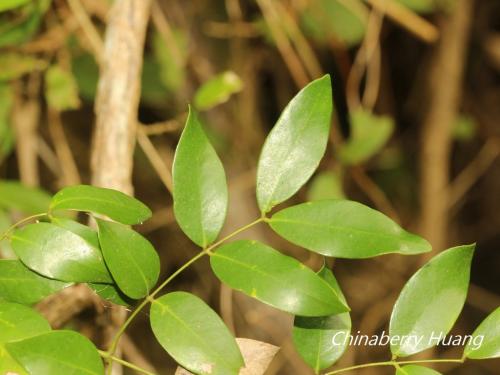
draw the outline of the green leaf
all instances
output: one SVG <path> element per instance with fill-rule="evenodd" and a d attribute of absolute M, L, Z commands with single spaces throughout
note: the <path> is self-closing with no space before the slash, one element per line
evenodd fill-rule
<path fill-rule="evenodd" d="M 363 6 L 358 6 L 354 1 L 346 2 L 335 0 L 320 0 L 318 1 L 308 2 L 301 16 L 301 23 L 306 33 L 320 43 L 327 44 L 333 39 L 339 41 L 349 47 L 359 44 L 363 40 L 367 26 L 367 13 Z M 352 4 L 348 8 L 344 4 Z"/>
<path fill-rule="evenodd" d="M 30 305 L 38 302 L 44 298 L 58 291 L 71 285 L 71 284 L 45 278 L 30 270 L 18 260 L 0 260 L 0 299 L 11 302 Z"/>
<path fill-rule="evenodd" d="M 474 332 L 472 336 L 464 350 L 464 353 L 467 358 L 474 359 L 479 359 L 496 358 L 500 357 L 500 307 L 499 307 L 491 313 L 479 326 Z"/>
<path fill-rule="evenodd" d="M 45 68 L 47 64 L 45 61 L 29 55 L 12 52 L 3 52 L 0 55 L 0 65 L 2 68 L 0 71 L 0 81 L 6 81 L 15 79 L 19 78 L 28 73 L 41 70 Z"/>
<path fill-rule="evenodd" d="M 210 261 L 213 271 L 220 280 L 233 288 L 274 307 L 296 315 L 309 316 L 324 316 L 349 311 L 349 309 L 336 292 L 329 284 L 310 269 L 292 257 L 286 256 L 270 247 L 256 241 L 243 240 L 224 245 L 211 255 Z"/>
<path fill-rule="evenodd" d="M 45 72 L 45 96 L 49 106 L 57 110 L 62 111 L 76 109 L 80 106 L 80 102 L 78 94 L 78 87 L 73 75 L 69 72 L 57 65 L 53 65 Z"/>
<path fill-rule="evenodd" d="M 26 371 L 10 355 L 5 348 L 6 343 L 14 341 L 21 340 L 47 332 L 51 330 L 50 326 L 46 320 L 33 310 L 25 306 L 13 303 L 0 302 L 0 374 L 6 374 L 27 375 Z"/>
<path fill-rule="evenodd" d="M 223 322 L 217 314 L 199 298 L 186 292 L 173 292 L 159 298 L 152 303 L 150 315 L 151 326 L 155 336 L 164 349 L 182 366 L 196 374 L 224 375 L 237 374 L 240 368 L 244 367 L 244 362 L 236 342 Z"/>
<path fill-rule="evenodd" d="M 264 213 L 268 212 L 276 205 L 284 201 L 296 193 L 301 186 L 306 183 L 317 167 L 325 151 L 329 133 L 332 109 L 332 96 L 330 76 L 326 75 L 322 78 L 312 82 L 302 89 L 290 102 L 284 110 L 265 142 L 259 159 L 257 175 L 257 198 L 260 210 Z"/>
<path fill-rule="evenodd" d="M 104 375 L 104 367 L 97 350 L 92 342 L 80 334 L 73 331 L 59 330 L 61 331 L 54 331 L 19 341 L 6 344 L 7 351 L 31 374 L 70 375 Z"/>
<path fill-rule="evenodd" d="M 226 71 L 217 75 L 206 82 L 196 91 L 194 101 L 195 107 L 200 110 L 205 110 L 210 109 L 220 104 L 227 102 L 232 95 L 239 92 L 243 89 L 243 83 L 239 76 L 232 71 Z"/>
<path fill-rule="evenodd" d="M 341 199 L 345 198 L 342 186 L 342 179 L 339 173 L 331 171 L 326 171 L 328 172 L 323 172 L 315 176 L 311 182 L 311 184 L 307 193 L 307 200 L 312 201 L 330 199 Z"/>
<path fill-rule="evenodd" d="M 439 343 L 437 337 L 446 335 L 450 330 L 461 312 L 466 298 L 469 281 L 471 262 L 475 245 L 465 245 L 452 248 L 439 254 L 432 259 L 411 277 L 404 287 L 394 307 L 391 318 L 389 332 L 391 337 L 398 336 L 398 340 L 391 340 L 391 352 L 396 356 L 404 357 L 420 352 Z M 404 341 L 404 337 L 410 337 Z"/>
<path fill-rule="evenodd" d="M 30 2 L 32 0 L 2 0 L 2 2 L 0 2 L 0 12 L 13 9 L 26 4 Z"/>
<path fill-rule="evenodd" d="M 105 215 L 114 220 L 122 223 L 131 225 L 141 223 L 151 217 L 151 211 L 148 207 L 138 200 L 121 192 L 116 190 L 85 185 L 77 185 L 62 189 L 53 197 L 50 208 L 51 211 L 65 209 L 83 211 Z"/>
<path fill-rule="evenodd" d="M 405 231 L 390 219 L 381 213 L 357 202 L 346 200 L 324 200 L 301 204 L 287 208 L 278 212 L 269 219 L 269 223 L 272 229 L 281 236 L 293 243 L 315 252 L 328 256 L 346 258 L 367 258 L 389 253 L 416 254 L 431 251 L 430 243 L 420 237 Z"/>
<path fill-rule="evenodd" d="M 402 367 L 396 371 L 396 375 L 440 375 L 440 373 L 432 369 L 416 365 L 408 365 Z"/>
<path fill-rule="evenodd" d="M 224 223 L 227 211 L 228 195 L 224 168 L 216 153 L 205 134 L 195 112 L 190 108 L 186 125 L 176 150 L 173 166 L 173 191 L 175 216 L 181 228 L 191 240 L 200 246 L 204 248 L 216 239 Z"/>
<path fill-rule="evenodd" d="M 115 304 L 125 306 L 129 306 L 133 304 L 134 300 L 126 296 L 116 285 L 108 284 L 88 283 L 88 286 L 98 295 L 102 298 Z"/>
<path fill-rule="evenodd" d="M 316 373 L 333 365 L 342 355 L 346 350 L 348 341 L 346 339 L 350 333 L 351 327 L 351 320 L 349 312 L 322 317 L 306 317 L 296 316 L 292 333 L 293 341 L 295 347 L 300 355 L 309 366 L 311 366 Z M 347 305 L 345 298 L 332 272 L 324 266 L 318 273 L 337 293 L 342 302 Z"/>
<path fill-rule="evenodd" d="M 12 235 L 12 248 L 21 261 L 31 269 L 47 277 L 64 281 L 79 282 L 113 282 L 107 269 L 99 249 L 94 247 L 78 235 L 56 225 L 47 223 L 30 224 L 18 230 Z"/>
<path fill-rule="evenodd" d="M 128 296 L 134 299 L 138 299 L 148 295 L 152 287 L 156 284 L 160 270 L 160 263 L 158 255 L 150 242 L 138 233 L 126 226 L 121 224 L 97 219 L 99 230 L 99 239 L 104 257 L 107 265 L 118 287 Z"/>
<path fill-rule="evenodd" d="M 26 186 L 16 181 L 2 180 L 4 181 L 0 181 L 0 207 L 1 207 L 11 210 L 18 210 L 26 214 L 38 214 L 47 212 L 50 204 L 51 196 L 41 189 Z"/>
<path fill-rule="evenodd" d="M 351 124 L 352 132 L 350 140 L 340 148 L 339 157 L 344 164 L 358 164 L 368 159 L 377 153 L 387 142 L 391 136 L 394 130 L 394 124 L 393 119 L 387 116 L 377 116 L 363 109 L 355 110 L 351 115 Z"/>

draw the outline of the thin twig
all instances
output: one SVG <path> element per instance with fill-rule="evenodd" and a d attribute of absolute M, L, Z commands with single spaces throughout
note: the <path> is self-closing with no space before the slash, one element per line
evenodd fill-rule
<path fill-rule="evenodd" d="M 500 147 L 497 139 L 489 138 L 485 143 L 477 155 L 461 172 L 450 185 L 448 196 L 448 204 L 450 208 L 458 203 L 458 202 L 490 167 L 500 154 Z"/>
<path fill-rule="evenodd" d="M 139 127 L 137 133 L 137 139 L 140 146 L 146 156 L 153 167 L 155 171 L 164 185 L 171 194 L 173 191 L 172 174 L 171 176 L 170 168 L 166 165 L 156 149 L 149 138 L 145 133 L 142 127 Z"/>
<path fill-rule="evenodd" d="M 439 37 L 439 30 L 432 24 L 412 11 L 408 8 L 394 0 L 365 0 L 374 7 L 384 12 L 389 17 L 425 42 L 432 43 L 436 41 Z"/>
<path fill-rule="evenodd" d="M 279 26 L 281 23 L 279 16 L 274 10 L 271 0 L 256 0 L 261 10 L 263 16 L 276 43 L 277 47 L 295 82 L 298 87 L 303 87 L 308 83 L 309 78 L 300 60 L 292 47 L 284 30 Z"/>
<path fill-rule="evenodd" d="M 97 60 L 100 64 L 102 62 L 104 46 L 101 36 L 100 36 L 85 9 L 79 0 L 67 0 L 70 8 L 82 29 L 88 40 L 93 50 Z"/>
<path fill-rule="evenodd" d="M 63 182 L 63 186 L 75 185 L 79 184 L 81 180 L 76 163 L 64 132 L 60 111 L 50 108 L 48 110 L 49 130 L 59 163 L 61 172 L 61 179 Z"/>

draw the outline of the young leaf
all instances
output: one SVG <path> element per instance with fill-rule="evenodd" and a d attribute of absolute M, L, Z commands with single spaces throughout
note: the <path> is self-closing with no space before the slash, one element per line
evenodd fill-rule
<path fill-rule="evenodd" d="M 0 181 L 0 207 L 1 207 L 11 210 L 18 210 L 26 214 L 38 214 L 47 212 L 50 204 L 51 196 L 41 189 L 26 186 L 16 181 L 2 180 L 4 181 Z"/>
<path fill-rule="evenodd" d="M 201 247 L 205 247 L 215 240 L 224 224 L 227 208 L 228 196 L 225 173 L 223 166 L 205 134 L 195 112 L 190 108 L 186 124 L 176 150 L 173 166 L 173 191 L 175 216 L 181 228 L 191 240 Z"/>
<path fill-rule="evenodd" d="M 452 248 L 439 254 L 432 259 L 411 277 L 404 287 L 394 307 L 390 321 L 389 333 L 391 337 L 398 336 L 398 340 L 391 340 L 391 352 L 396 356 L 404 357 L 420 352 L 430 347 L 437 345 L 437 337 L 446 335 L 450 330 L 461 312 L 466 298 L 469 281 L 471 262 L 475 245 L 465 245 Z M 403 341 L 404 337 L 411 337 Z"/>
<path fill-rule="evenodd" d="M 59 210 L 63 209 L 83 211 L 105 215 L 114 220 L 122 223 L 131 225 L 141 223 L 151 217 L 151 210 L 140 201 L 134 198 L 116 190 L 85 185 L 77 185 L 65 188 L 61 190 L 53 197 L 50 208 L 51 211 Z"/>
<path fill-rule="evenodd" d="M 340 0 L 319 0 L 311 2 L 307 2 L 304 10 L 301 16 L 301 22 L 304 28 L 305 32 L 320 43 L 325 44 L 331 43 L 332 40 L 340 42 L 348 47 L 354 46 L 358 44 L 362 41 L 366 31 L 368 18 L 367 14 L 362 7 L 359 9 L 355 2 L 345 3 Z"/>
<path fill-rule="evenodd" d="M 80 106 L 80 102 L 78 94 L 78 87 L 74 77 L 71 73 L 57 65 L 53 65 L 45 72 L 45 95 L 48 105 L 53 108 L 60 111 L 76 109 Z"/>
<path fill-rule="evenodd" d="M 99 249 L 94 247 L 81 237 L 65 229 L 53 224 L 45 223 L 30 224 L 18 230 L 12 235 L 12 248 L 16 254 L 25 265 L 44 276 L 58 280 L 76 282 L 109 282 L 113 281 L 107 269 Z"/>
<path fill-rule="evenodd" d="M 42 70 L 46 67 L 47 63 L 43 60 L 31 55 L 4 51 L 0 56 L 0 66 L 2 66 L 0 73 L 0 81 L 7 81 L 17 79 L 31 72 Z"/>
<path fill-rule="evenodd" d="M 276 205 L 284 201 L 296 193 L 315 171 L 325 151 L 329 133 L 332 109 L 332 97 L 330 76 L 326 75 L 322 78 L 312 82 L 302 89 L 290 102 L 284 110 L 265 142 L 259 160 L 257 174 L 257 197 L 259 208 L 265 214 Z"/>
<path fill-rule="evenodd" d="M 293 243 L 320 254 L 327 256 L 346 258 L 367 258 L 389 253 L 416 254 L 431 251 L 431 245 L 423 238 L 405 231 L 390 219 L 381 213 L 357 202 L 346 200 L 325 200 L 301 204 L 287 208 L 278 212 L 269 219 L 269 223 L 272 229 L 281 236 Z"/>
<path fill-rule="evenodd" d="M 13 9 L 30 2 L 30 0 L 2 0 L 4 1 L 0 2 L 0 12 Z"/>
<path fill-rule="evenodd" d="M 121 292 L 116 285 L 109 284 L 88 283 L 88 286 L 98 295 L 102 298 L 115 304 L 125 306 L 129 306 L 133 304 L 134 300 L 128 297 Z"/>
<path fill-rule="evenodd" d="M 196 374 L 224 375 L 229 374 L 237 374 L 244 365 L 243 359 L 234 338 L 217 314 L 199 298 L 186 292 L 172 292 L 152 302 L 150 317 L 151 326 L 155 336 L 164 349 L 181 365 Z"/>
<path fill-rule="evenodd" d="M 59 330 L 61 331 L 53 331 L 19 341 L 13 342 L 6 344 L 7 351 L 31 374 L 68 375 L 66 374 L 79 375 L 104 375 L 104 367 L 97 350 L 92 342 L 82 335 L 73 331 Z"/>
<path fill-rule="evenodd" d="M 5 348 L 6 343 L 13 341 L 21 340 L 50 331 L 51 329 L 47 321 L 32 309 L 15 303 L 10 303 L 0 302 L 0 374 L 6 374 L 27 375 L 26 371 L 10 355 Z"/>
<path fill-rule="evenodd" d="M 309 201 L 313 201 L 331 199 L 344 199 L 345 196 L 342 185 L 342 178 L 339 172 L 333 171 L 328 171 L 317 174 L 311 182 L 311 183 L 307 192 L 307 198 Z"/>
<path fill-rule="evenodd" d="M 128 296 L 134 299 L 138 299 L 148 295 L 152 287 L 156 284 L 160 270 L 160 263 L 158 255 L 150 242 L 138 233 L 126 226 L 121 224 L 97 219 L 99 231 L 99 239 L 104 257 L 107 265 L 118 287 Z"/>
<path fill-rule="evenodd" d="M 328 283 L 311 270 L 295 259 L 285 255 L 264 244 L 254 241 L 243 240 L 227 244 L 218 249 L 210 258 L 211 265 L 214 272 L 219 279 L 231 287 L 263 302 L 279 309 L 296 315 L 309 316 L 324 316 L 349 311 L 349 309 L 336 292 Z"/>
<path fill-rule="evenodd" d="M 415 365 L 407 365 L 400 368 L 396 370 L 396 375 L 441 375 L 440 373 L 432 369 L 426 367 Z"/>
<path fill-rule="evenodd" d="M 232 95 L 241 91 L 243 87 L 243 82 L 237 74 L 231 71 L 226 71 L 214 77 L 202 85 L 196 92 L 194 100 L 195 107 L 200 110 L 205 110 L 210 109 L 220 104 L 227 102 Z"/>
<path fill-rule="evenodd" d="M 474 359 L 481 359 L 496 358 L 500 357 L 500 307 L 499 307 L 491 313 L 479 326 L 474 332 L 472 336 L 464 350 L 464 353 L 467 358 Z M 477 338 L 480 338 L 481 345 L 475 345 Z"/>
<path fill-rule="evenodd" d="M 71 285 L 71 283 L 67 283 L 43 277 L 30 270 L 18 260 L 0 260 L 0 299 L 11 302 L 30 305 L 38 302 L 44 298 L 58 291 Z"/>
<path fill-rule="evenodd" d="M 346 350 L 348 341 L 346 339 L 350 333 L 351 327 L 351 320 L 349 312 L 322 317 L 306 317 L 296 316 L 294 322 L 292 334 L 294 346 L 300 355 L 309 366 L 311 366 L 316 373 L 333 365 L 342 355 Z M 323 267 L 318 273 L 337 293 L 342 302 L 347 305 L 347 303 L 333 274 L 329 269 Z"/>
<path fill-rule="evenodd" d="M 392 118 L 385 116 L 377 116 L 365 110 L 357 110 L 351 114 L 351 121 L 352 133 L 351 137 L 347 143 L 340 148 L 339 158 L 346 164 L 358 164 L 368 159 L 378 152 L 386 143 L 393 133 L 394 125 Z"/>

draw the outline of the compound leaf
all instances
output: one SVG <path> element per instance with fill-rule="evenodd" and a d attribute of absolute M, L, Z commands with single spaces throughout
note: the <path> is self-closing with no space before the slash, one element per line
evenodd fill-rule
<path fill-rule="evenodd" d="M 322 78 L 312 82 L 305 87 L 294 97 L 283 111 L 275 126 L 267 137 L 260 156 L 257 173 L 257 199 L 260 210 L 264 213 L 268 212 L 276 205 L 284 201 L 297 192 L 299 188 L 307 182 L 316 169 L 325 151 L 329 133 L 332 110 L 332 96 L 330 76 L 326 75 Z"/>
<path fill-rule="evenodd" d="M 44 298 L 58 291 L 71 285 L 72 284 L 46 278 L 30 270 L 21 262 L 17 260 L 8 260 L 4 259 L 0 261 L 0 299 L 11 302 L 30 305 L 38 302 Z"/>
<path fill-rule="evenodd" d="M 294 322 L 292 334 L 294 346 L 300 355 L 309 366 L 311 366 L 316 373 L 333 365 L 342 355 L 346 350 L 348 341 L 346 339 L 350 333 L 351 327 L 351 320 L 349 312 L 322 317 L 306 317 L 296 316 Z M 331 287 L 335 289 L 339 297 L 344 304 L 348 304 L 332 272 L 324 266 L 318 273 Z"/>
<path fill-rule="evenodd" d="M 471 262 L 475 245 L 465 245 L 452 248 L 437 255 L 413 275 L 404 287 L 394 307 L 390 321 L 389 333 L 391 337 L 397 336 L 399 340 L 391 340 L 391 350 L 394 355 L 404 357 L 420 352 L 430 347 L 437 345 L 439 339 L 449 332 L 461 312 L 466 298 L 469 282 Z"/>
<path fill-rule="evenodd" d="M 72 232 L 53 224 L 43 222 L 29 225 L 16 231 L 12 236 L 12 248 L 21 261 L 31 269 L 47 277 L 64 281 L 77 282 L 112 282 L 112 279 L 106 267 L 100 250 Z"/>
<path fill-rule="evenodd" d="M 28 375 L 22 367 L 5 349 L 5 344 L 12 341 L 21 340 L 50 331 L 51 329 L 47 321 L 41 316 L 33 310 L 25 306 L 14 303 L 10 303 L 0 302 L 0 374 L 5 374 Z"/>
<path fill-rule="evenodd" d="M 268 246 L 256 241 L 242 240 L 224 245 L 212 255 L 210 260 L 213 271 L 220 280 L 235 289 L 274 307 L 296 315 L 309 316 L 324 316 L 349 311 L 349 309 L 336 292 L 327 282 L 310 269 L 295 259 L 285 255 Z"/>
<path fill-rule="evenodd" d="M 478 327 L 474 332 L 472 336 L 464 350 L 464 353 L 467 358 L 475 359 L 500 358 L 500 307 L 499 307 L 491 313 Z M 481 345 L 475 345 L 477 338 L 480 338 Z"/>
<path fill-rule="evenodd" d="M 82 211 L 100 214 L 122 223 L 131 225 L 141 223 L 151 217 L 151 211 L 148 207 L 138 200 L 121 192 L 116 190 L 85 185 L 77 185 L 64 188 L 57 193 L 53 198 L 50 207 L 51 211 L 66 209 Z"/>
<path fill-rule="evenodd" d="M 172 292 L 157 299 L 152 303 L 150 316 L 151 326 L 155 336 L 164 349 L 182 366 L 196 374 L 224 375 L 229 374 L 237 374 L 244 365 L 243 359 L 235 340 L 218 315 L 198 297 L 185 292 Z"/>
<path fill-rule="evenodd" d="M 367 258 L 389 253 L 416 254 L 431 251 L 431 246 L 427 241 L 420 237 L 403 230 L 399 225 L 383 214 L 357 202 L 346 200 L 324 200 L 315 202 L 310 202 L 290 207 L 276 213 L 268 221 L 272 229 L 282 237 L 297 245 L 326 256 L 346 258 Z"/>
<path fill-rule="evenodd" d="M 158 255 L 150 242 L 138 233 L 123 224 L 106 221 L 97 219 L 99 231 L 99 239 L 103 255 L 110 272 L 119 288 L 128 296 L 134 299 L 138 299 L 148 295 L 152 287 L 156 284 L 160 270 L 160 263 Z"/>
<path fill-rule="evenodd" d="M 173 166 L 173 191 L 175 216 L 181 228 L 188 237 L 199 246 L 205 247 L 215 240 L 223 226 L 227 212 L 228 194 L 224 169 L 222 164 L 204 132 L 195 112 L 190 108 L 187 121 L 176 150 Z"/>
<path fill-rule="evenodd" d="M 400 368 L 396 370 L 396 375 L 440 375 L 440 373 L 432 369 L 426 367 L 415 365 L 407 365 Z"/>
<path fill-rule="evenodd" d="M 97 350 L 92 342 L 82 335 L 76 332 L 72 331 L 59 330 L 46 333 L 20 341 L 13 342 L 6 344 L 7 351 L 31 374 L 71 375 L 104 375 L 104 367 Z"/>

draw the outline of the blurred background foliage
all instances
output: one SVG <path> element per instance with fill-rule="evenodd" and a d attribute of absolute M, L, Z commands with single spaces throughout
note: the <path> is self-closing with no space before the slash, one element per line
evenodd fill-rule
<path fill-rule="evenodd" d="M 439 40 L 442 28 L 465 1 L 451 0 L 227 0 L 157 1 L 153 6 L 144 55 L 134 180 L 135 194 L 153 208 L 154 218 L 140 228 L 159 248 L 164 275 L 170 274 L 196 251 L 173 221 L 170 170 L 174 150 L 190 103 L 200 112 L 208 133 L 225 164 L 229 178 L 231 202 L 227 230 L 250 221 L 257 215 L 254 194 L 255 166 L 263 140 L 289 99 L 307 82 L 326 73 L 331 73 L 336 107 L 329 150 L 317 173 L 295 200 L 349 198 L 371 205 L 418 233 L 422 208 L 422 170 L 434 166 L 418 163 L 423 145 L 434 137 L 445 137 L 451 148 L 446 155 L 450 187 L 439 197 L 451 200 L 445 214 L 448 228 L 440 234 L 445 245 L 480 242 L 473 267 L 471 293 L 462 318 L 454 331 L 468 334 L 485 315 L 500 304 L 500 199 L 499 137 L 500 99 L 500 1 L 476 0 L 469 16 L 463 76 L 459 80 L 456 106 L 450 109 L 454 119 L 448 132 L 439 124 L 422 136 L 426 114 L 443 103 L 435 98 L 453 84 L 432 75 L 438 50 L 447 50 Z M 49 194 L 66 185 L 90 182 L 90 155 L 96 91 L 99 79 L 99 57 L 111 0 L 0 0 L 0 179 L 21 181 L 0 183 L 0 230 L 26 215 L 46 207 Z M 268 374 L 305 374 L 309 371 L 292 347 L 290 337 L 291 318 L 220 286 L 203 262 L 179 278 L 174 288 L 193 291 L 218 308 L 229 327 L 239 336 L 259 339 L 283 347 Z M 371 260 L 335 261 L 336 273 L 353 311 L 354 329 L 371 335 L 387 328 L 388 315 L 404 281 L 417 268 L 419 260 L 389 255 Z M 155 367 L 161 373 L 173 373 L 173 365 L 153 340 L 145 318 L 136 322 L 124 355 Z M 273 243 L 317 269 L 322 260 L 274 237 L 271 233 L 257 228 L 251 236 Z M 100 310 L 111 306 L 88 308 L 66 324 L 93 337 Z M 383 348 L 353 348 L 340 360 L 344 365 L 387 358 Z M 498 361 L 483 361 L 458 368 L 447 367 L 449 374 L 498 374 Z M 453 358 L 456 349 L 439 347 L 438 352 Z M 0 243 L 1 256 L 12 257 L 6 243 Z M 377 368 L 363 373 L 385 373 Z"/>

